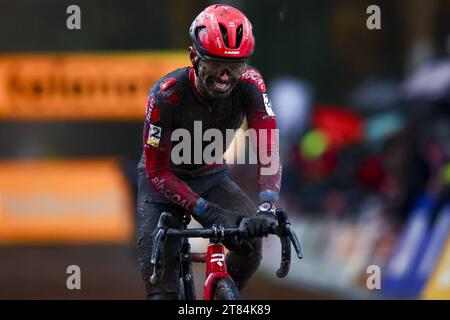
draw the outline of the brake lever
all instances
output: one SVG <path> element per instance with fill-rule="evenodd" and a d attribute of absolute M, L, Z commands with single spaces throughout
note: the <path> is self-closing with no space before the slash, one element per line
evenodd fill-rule
<path fill-rule="evenodd" d="M 150 261 L 151 265 L 156 265 L 156 262 L 158 257 L 161 241 L 162 240 L 165 233 L 165 229 L 160 228 L 157 232 L 154 239 L 152 252 L 151 255 L 151 259 Z"/>
<path fill-rule="evenodd" d="M 277 209 L 276 213 L 280 226 L 281 231 L 281 235 L 279 236 L 287 237 L 289 238 L 293 245 L 296 252 L 298 258 L 301 259 L 303 258 L 303 252 L 301 247 L 300 242 L 296 234 L 292 229 L 292 225 L 287 216 L 286 211 L 285 211 L 281 209 Z"/>
<path fill-rule="evenodd" d="M 296 234 L 291 228 L 291 224 L 290 223 L 285 226 L 285 227 L 288 234 L 289 238 L 293 245 L 299 259 L 302 259 L 303 257 L 303 252 L 301 247 L 300 242 Z"/>
<path fill-rule="evenodd" d="M 165 228 L 160 228 L 157 233 L 154 239 L 153 247 L 151 255 L 150 263 L 152 267 L 152 274 L 150 278 L 150 281 L 153 285 L 157 283 L 158 279 L 157 261 L 160 249 L 160 246 L 161 242 L 165 236 L 166 232 Z"/>

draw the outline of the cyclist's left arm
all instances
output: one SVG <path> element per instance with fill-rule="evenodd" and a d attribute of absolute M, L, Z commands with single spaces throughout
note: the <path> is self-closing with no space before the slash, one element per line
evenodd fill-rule
<path fill-rule="evenodd" d="M 278 203 L 280 190 L 282 170 L 279 155 L 279 145 L 276 118 L 275 114 L 273 113 L 262 76 L 257 71 L 249 67 L 240 79 L 247 119 L 249 129 L 255 130 L 257 134 L 257 138 L 254 144 L 256 150 L 258 162 L 258 191 L 260 203 L 265 202 L 271 202 L 276 206 Z"/>

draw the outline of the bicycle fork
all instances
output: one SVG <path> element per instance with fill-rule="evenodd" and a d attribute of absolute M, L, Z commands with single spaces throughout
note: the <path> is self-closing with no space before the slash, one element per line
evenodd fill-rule
<path fill-rule="evenodd" d="M 181 273 L 185 298 L 185 300 L 196 300 L 196 296 L 193 276 L 192 267 L 192 263 L 190 257 L 190 244 L 187 238 L 182 238 L 181 259 Z"/>

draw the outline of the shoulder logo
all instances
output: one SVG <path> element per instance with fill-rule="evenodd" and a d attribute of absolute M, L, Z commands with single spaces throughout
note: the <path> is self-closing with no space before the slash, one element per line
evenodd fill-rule
<path fill-rule="evenodd" d="M 161 91 L 165 91 L 170 88 L 174 86 L 178 81 L 174 78 L 173 77 L 166 79 L 161 82 L 159 86 Z"/>
<path fill-rule="evenodd" d="M 264 81 L 262 77 L 259 73 L 254 70 L 250 68 L 251 69 L 248 69 L 242 74 L 241 79 L 242 81 L 251 82 L 257 85 L 260 90 L 264 93 L 265 93 L 266 89 Z"/>
<path fill-rule="evenodd" d="M 180 95 L 177 91 L 175 86 L 178 82 L 178 80 L 172 77 L 172 78 L 165 79 L 165 80 L 161 82 L 159 86 L 160 88 L 159 95 L 163 98 L 165 102 L 176 105 L 179 104 L 180 100 Z"/>

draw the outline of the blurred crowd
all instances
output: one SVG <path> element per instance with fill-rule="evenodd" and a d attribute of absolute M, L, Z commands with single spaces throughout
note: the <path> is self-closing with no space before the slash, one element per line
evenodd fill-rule
<path fill-rule="evenodd" d="M 431 226 L 450 197 L 450 59 L 444 58 L 423 63 L 402 79 L 395 81 L 391 79 L 370 79 L 355 87 L 348 96 L 346 104 L 340 105 L 321 104 L 314 101 L 314 89 L 306 81 L 289 77 L 277 78 L 269 87 L 273 108 L 277 115 L 280 132 L 280 152 L 283 165 L 282 197 L 281 204 L 299 225 L 297 227 L 309 259 L 302 266 L 297 279 L 302 279 L 316 289 L 323 283 L 327 292 L 334 286 L 349 294 L 350 287 L 355 289 L 353 297 L 360 297 L 358 289 L 367 284 L 361 278 L 366 272 L 366 266 L 374 263 L 386 267 L 393 256 L 408 223 L 415 211 L 427 199 Z M 250 194 L 254 194 L 253 171 L 237 166 L 232 166 L 236 178 Z M 320 276 L 315 281 L 308 270 Z M 341 271 L 336 278 L 336 269 Z M 277 253 L 273 251 L 275 262 Z"/>

